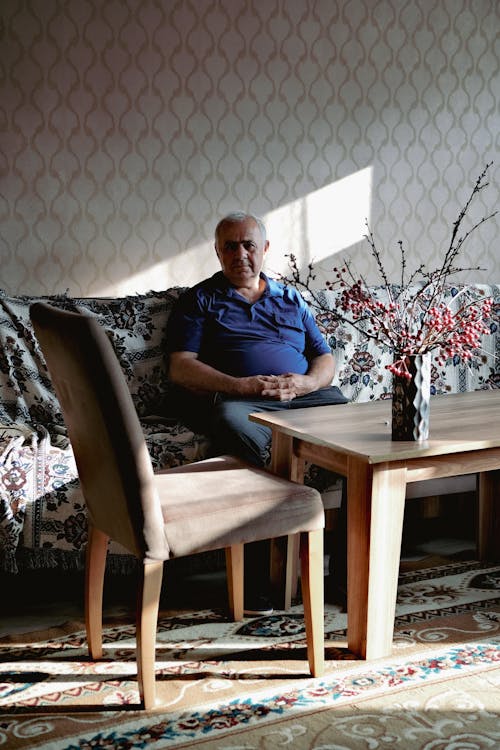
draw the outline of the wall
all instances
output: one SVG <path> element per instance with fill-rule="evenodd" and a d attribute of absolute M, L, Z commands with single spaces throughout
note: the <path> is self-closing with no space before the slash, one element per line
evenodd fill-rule
<path fill-rule="evenodd" d="M 374 232 L 390 277 L 399 278 L 398 240 L 403 239 L 411 264 L 438 262 L 448 243 L 451 226 L 485 163 L 493 160 L 489 186 L 470 209 L 474 220 L 499 206 L 500 3 L 493 0 L 186 0 L 1 0 L 1 81 L 0 286 L 12 293 L 120 294 L 194 283 L 217 269 L 212 237 L 215 223 L 223 213 L 242 206 L 267 218 L 271 242 L 267 266 L 270 271 L 286 270 L 285 253 L 294 252 L 303 264 L 314 258 L 326 272 L 346 255 L 372 280 L 374 271 L 363 236 L 366 218 Z M 472 273 L 476 280 L 500 281 L 498 215 L 475 231 L 465 245 L 462 265 L 486 268 Z"/>

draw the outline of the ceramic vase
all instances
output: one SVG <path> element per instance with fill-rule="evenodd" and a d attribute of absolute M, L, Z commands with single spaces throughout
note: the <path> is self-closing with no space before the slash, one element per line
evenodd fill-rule
<path fill-rule="evenodd" d="M 393 375 L 392 420 L 392 440 L 399 441 L 420 441 L 427 440 L 429 435 L 431 356 L 431 352 L 424 354 L 406 355 L 406 363 L 411 379 Z M 394 360 L 401 359 L 401 355 L 395 353 Z"/>

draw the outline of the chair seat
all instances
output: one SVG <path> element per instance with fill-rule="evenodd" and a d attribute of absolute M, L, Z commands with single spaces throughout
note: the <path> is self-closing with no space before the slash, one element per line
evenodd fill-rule
<path fill-rule="evenodd" d="M 310 531 L 323 528 L 324 520 L 322 503 L 316 490 L 299 484 L 292 485 L 289 481 L 244 463 L 231 456 L 221 456 L 168 470 L 155 475 L 165 527 L 166 539 L 172 558 L 253 541 L 269 537 L 277 537 L 306 530 Z M 288 511 L 283 514 L 284 505 Z"/>

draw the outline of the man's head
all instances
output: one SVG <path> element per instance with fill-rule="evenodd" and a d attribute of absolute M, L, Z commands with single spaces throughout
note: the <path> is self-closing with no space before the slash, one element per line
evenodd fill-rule
<path fill-rule="evenodd" d="M 236 212 L 227 215 L 218 222 L 215 232 L 215 248 L 224 274 L 233 285 L 237 287 L 249 286 L 258 281 L 264 258 L 269 246 L 264 225 L 258 217 L 242 212 Z"/>

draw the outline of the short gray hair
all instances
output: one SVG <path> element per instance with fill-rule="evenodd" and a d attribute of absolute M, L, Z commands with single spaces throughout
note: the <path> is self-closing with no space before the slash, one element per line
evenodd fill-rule
<path fill-rule="evenodd" d="M 258 217 L 252 214 L 242 211 L 234 211 L 223 217 L 218 223 L 215 229 L 215 243 L 218 244 L 218 238 L 221 228 L 227 224 L 239 223 L 250 219 L 256 223 L 260 231 L 264 244 L 267 240 L 267 235 L 265 226 L 262 220 Z"/>

